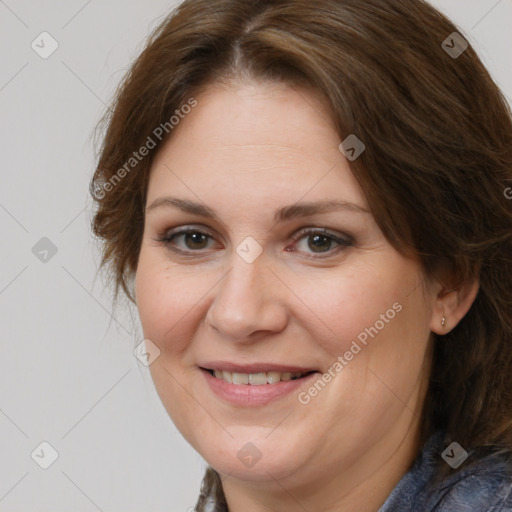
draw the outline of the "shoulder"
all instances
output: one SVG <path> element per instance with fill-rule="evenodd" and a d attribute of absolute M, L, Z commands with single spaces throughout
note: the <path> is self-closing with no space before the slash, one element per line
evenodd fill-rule
<path fill-rule="evenodd" d="M 470 468 L 450 477 L 436 487 L 427 501 L 427 510 L 438 512 L 512 512 L 512 476 L 499 457 L 489 456 L 476 463 Z"/>
<path fill-rule="evenodd" d="M 436 467 L 442 454 L 446 447 L 443 433 L 437 433 L 429 439 L 408 473 L 402 478 L 379 511 L 380 512 L 398 512 L 414 510 L 425 512 L 512 512 L 512 469 L 504 457 L 496 454 L 490 454 L 468 463 L 466 468 L 462 468 L 439 483 L 433 483 L 436 471 Z M 468 458 L 473 457 L 471 451 Z"/>

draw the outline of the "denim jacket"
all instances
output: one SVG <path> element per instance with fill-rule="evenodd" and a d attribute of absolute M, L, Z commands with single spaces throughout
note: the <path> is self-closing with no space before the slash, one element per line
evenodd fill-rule
<path fill-rule="evenodd" d="M 387 499 L 378 512 L 512 512 L 512 474 L 504 459 L 497 455 L 489 455 L 482 458 L 472 466 L 468 464 L 472 452 L 470 450 L 468 460 L 462 463 L 457 472 L 448 477 L 439 484 L 433 486 L 431 482 L 435 472 L 435 463 L 447 447 L 442 433 L 437 433 L 428 440 L 409 471 L 404 475 Z M 454 455 L 451 450 L 448 455 Z M 468 467 L 464 468 L 465 463 Z"/>

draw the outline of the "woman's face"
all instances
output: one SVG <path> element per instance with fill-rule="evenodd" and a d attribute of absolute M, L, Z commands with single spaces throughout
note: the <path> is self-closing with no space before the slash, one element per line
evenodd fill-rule
<path fill-rule="evenodd" d="M 343 475 L 348 479 L 378 470 L 399 454 L 409 459 L 415 442 L 429 368 L 426 355 L 433 313 L 434 295 L 425 283 L 418 263 L 402 256 L 386 240 L 369 211 L 365 195 L 352 175 L 324 101 L 310 91 L 277 84 L 240 83 L 231 85 L 213 85 L 197 97 L 197 106 L 178 123 L 170 138 L 157 155 L 151 170 L 143 241 L 136 276 L 136 299 L 144 334 L 161 352 L 149 368 L 162 402 L 184 437 L 217 471 L 245 481 L 280 481 L 294 486 Z"/>

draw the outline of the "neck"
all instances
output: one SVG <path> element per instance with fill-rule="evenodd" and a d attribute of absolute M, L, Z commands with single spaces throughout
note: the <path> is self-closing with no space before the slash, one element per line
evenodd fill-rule
<path fill-rule="evenodd" d="M 292 475 L 278 480 L 269 475 L 269 479 L 263 482 L 244 481 L 226 476 L 223 480 L 223 487 L 228 506 L 229 512 L 275 512 L 283 510 L 290 512 L 303 512 L 311 510 L 321 510 L 325 512 L 377 512 L 403 475 L 407 472 L 419 451 L 419 444 L 417 423 L 413 422 L 405 436 L 381 439 L 370 450 L 347 467 L 323 467 L 315 475 L 306 477 L 307 468 L 300 468 Z"/>

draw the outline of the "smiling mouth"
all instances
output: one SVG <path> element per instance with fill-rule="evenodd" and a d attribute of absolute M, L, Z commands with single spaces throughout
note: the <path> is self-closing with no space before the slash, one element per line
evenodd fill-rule
<path fill-rule="evenodd" d="M 219 370 L 214 370 L 202 368 L 216 378 L 230 384 L 241 385 L 249 385 L 256 386 L 269 385 L 294 380 L 299 380 L 313 373 L 317 373 L 315 371 L 301 372 L 278 372 L 274 371 L 255 373 L 242 373 Z"/>

